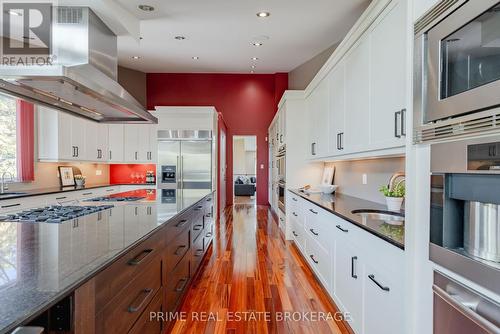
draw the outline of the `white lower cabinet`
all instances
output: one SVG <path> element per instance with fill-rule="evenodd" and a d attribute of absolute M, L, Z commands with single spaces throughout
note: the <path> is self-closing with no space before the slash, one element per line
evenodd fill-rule
<path fill-rule="evenodd" d="M 294 202 L 290 208 L 293 212 L 287 217 L 292 233 L 292 239 L 318 279 L 334 301 L 355 333 L 360 334 L 400 334 L 405 332 L 403 290 L 404 292 L 404 251 L 396 247 L 350 222 L 343 219 L 307 200 L 288 191 L 286 200 Z"/>

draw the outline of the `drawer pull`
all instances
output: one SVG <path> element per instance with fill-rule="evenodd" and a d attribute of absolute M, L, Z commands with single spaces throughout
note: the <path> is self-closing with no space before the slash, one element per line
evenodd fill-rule
<path fill-rule="evenodd" d="M 292 212 L 293 216 L 297 217 L 298 215 L 294 212 Z"/>
<path fill-rule="evenodd" d="M 181 227 L 187 224 L 188 220 L 182 219 L 184 220 L 182 220 L 178 223 L 174 226 L 176 227 Z"/>
<path fill-rule="evenodd" d="M 292 231 L 292 234 L 296 237 L 298 237 L 298 234 L 294 231 Z"/>
<path fill-rule="evenodd" d="M 209 238 L 212 237 L 212 233 L 210 232 L 206 234 L 205 237 Z"/>
<path fill-rule="evenodd" d="M 85 196 L 87 195 L 91 195 L 94 193 L 90 192 L 88 192 L 86 193 L 81 194 Z"/>
<path fill-rule="evenodd" d="M 318 214 L 318 212 L 313 210 L 314 209 L 310 209 L 308 210 L 314 214 Z"/>
<path fill-rule="evenodd" d="M 197 224 L 198 225 L 194 225 L 193 229 L 194 231 L 198 231 L 202 229 L 203 225 Z"/>
<path fill-rule="evenodd" d="M 292 200 L 294 201 L 298 201 L 297 198 L 293 198 L 292 196 Z"/>
<path fill-rule="evenodd" d="M 138 311 L 142 308 L 146 301 L 153 291 L 153 289 L 147 288 L 141 291 L 142 298 L 140 302 L 139 302 L 137 306 L 134 306 L 135 303 L 134 303 L 128 307 L 128 312 L 130 313 L 134 313 Z M 135 299 L 134 302 L 136 301 Z"/>
<path fill-rule="evenodd" d="M 209 198 L 205 201 L 209 202 L 213 199 L 211 198 Z"/>
<path fill-rule="evenodd" d="M 310 231 L 313 235 L 317 236 L 320 234 L 316 232 L 315 233 L 314 229 L 310 229 Z"/>
<path fill-rule="evenodd" d="M 178 281 L 178 282 L 175 289 L 176 292 L 180 292 L 183 291 L 188 281 L 188 278 L 183 278 Z"/>
<path fill-rule="evenodd" d="M 7 208 L 19 206 L 22 204 L 19 203 L 15 203 L 17 204 L 13 204 L 1 206 L 1 208 Z"/>
<path fill-rule="evenodd" d="M 197 251 L 196 249 L 195 256 L 198 257 L 199 257 L 203 255 L 203 249 L 198 249 Z"/>
<path fill-rule="evenodd" d="M 63 197 L 57 197 L 56 200 L 60 200 L 68 198 L 65 196 L 61 196 Z"/>
<path fill-rule="evenodd" d="M 320 262 L 316 260 L 314 256 L 315 255 L 310 255 L 310 257 L 315 264 L 318 264 Z"/>
<path fill-rule="evenodd" d="M 204 207 L 202 206 L 198 206 L 193 210 L 198 211 L 200 210 Z"/>
<path fill-rule="evenodd" d="M 116 190 L 114 189 L 108 189 L 105 191 L 110 192 Z"/>
<path fill-rule="evenodd" d="M 381 284 L 376 280 L 374 275 L 372 274 L 367 276 L 369 277 L 368 278 L 375 283 L 378 287 L 384 291 L 390 291 L 390 288 L 382 285 L 383 284 Z"/>
<path fill-rule="evenodd" d="M 348 232 L 348 229 L 345 229 L 340 226 L 342 225 L 336 225 L 336 229 L 337 228 L 343 232 L 346 233 Z"/>
<path fill-rule="evenodd" d="M 357 256 L 353 256 L 351 259 L 351 277 L 355 279 L 359 278 L 358 277 L 355 272 L 355 261 L 358 259 Z"/>
<path fill-rule="evenodd" d="M 178 246 L 174 253 L 174 255 L 178 255 L 180 254 L 179 252 L 183 249 L 187 247 L 186 245 L 182 245 Z"/>
<path fill-rule="evenodd" d="M 149 254 L 153 252 L 153 249 L 146 249 L 142 251 L 142 252 L 132 259 L 128 261 L 128 264 L 131 265 L 139 265 Z"/>

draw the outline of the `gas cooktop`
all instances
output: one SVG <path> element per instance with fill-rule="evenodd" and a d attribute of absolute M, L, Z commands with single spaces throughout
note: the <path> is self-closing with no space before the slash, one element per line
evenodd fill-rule
<path fill-rule="evenodd" d="M 104 197 L 99 197 L 86 200 L 84 201 L 93 202 L 120 202 L 124 201 L 128 202 L 137 201 L 145 198 L 146 197 L 132 196 L 126 196 L 122 197 L 114 196 L 102 196 Z"/>
<path fill-rule="evenodd" d="M 4 216 L 0 216 L 0 221 L 2 221 L 36 223 L 40 222 L 53 223 L 61 223 L 65 221 L 88 215 L 108 209 L 113 207 L 113 205 L 85 206 L 64 206 L 54 205 L 41 208 L 29 209 L 18 213 L 8 214 Z"/>

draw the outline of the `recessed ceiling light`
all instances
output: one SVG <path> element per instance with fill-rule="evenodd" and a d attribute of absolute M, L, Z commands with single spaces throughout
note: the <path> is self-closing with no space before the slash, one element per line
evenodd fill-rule
<path fill-rule="evenodd" d="M 144 4 L 140 4 L 142 5 L 138 5 L 138 8 L 143 11 L 150 12 L 155 10 L 156 9 L 152 6 Z"/>
<path fill-rule="evenodd" d="M 132 59 L 137 60 L 142 58 L 139 56 L 132 56 Z"/>
<path fill-rule="evenodd" d="M 200 58 L 197 56 L 193 56 L 192 58 L 193 60 L 197 60 Z"/>
<path fill-rule="evenodd" d="M 250 71 L 251 74 L 255 74 L 254 73 L 253 69 L 252 71 Z"/>
<path fill-rule="evenodd" d="M 251 68 L 254 69 L 256 68 L 256 65 L 252 65 Z"/>
<path fill-rule="evenodd" d="M 256 61 L 260 59 L 257 57 L 252 57 L 251 59 L 252 61 Z"/>
<path fill-rule="evenodd" d="M 252 42 L 253 47 L 254 46 L 258 46 L 256 47 L 261 46 L 264 44 L 261 42 Z"/>
<path fill-rule="evenodd" d="M 174 39 L 179 40 L 184 40 L 187 38 L 185 36 L 177 35 L 179 36 L 175 36 Z"/>
<path fill-rule="evenodd" d="M 270 15 L 270 13 L 265 11 L 260 11 L 262 12 L 259 12 L 256 14 L 257 16 L 262 18 L 269 17 Z"/>
<path fill-rule="evenodd" d="M 13 10 L 9 10 L 7 13 L 14 16 L 22 16 L 22 13 L 18 11 Z"/>

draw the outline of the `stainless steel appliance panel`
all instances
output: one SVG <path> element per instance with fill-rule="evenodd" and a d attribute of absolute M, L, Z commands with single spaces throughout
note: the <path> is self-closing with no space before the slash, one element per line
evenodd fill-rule
<path fill-rule="evenodd" d="M 187 189 L 210 189 L 212 186 L 211 182 L 212 178 L 211 171 L 212 162 L 211 151 L 211 141 L 181 141 L 181 152 L 182 184 L 182 188 Z"/>
<path fill-rule="evenodd" d="M 496 302 L 438 272 L 435 271 L 433 288 L 434 298 L 434 307 L 433 322 L 434 334 L 500 334 L 500 305 Z"/>
<path fill-rule="evenodd" d="M 500 53 L 500 31 L 498 27 L 500 23 L 500 6 L 498 0 L 470 0 L 433 27 L 425 34 L 423 48 L 425 85 L 424 91 L 425 99 L 424 122 L 426 123 L 496 107 L 500 105 Z"/>
<path fill-rule="evenodd" d="M 468 253 L 488 261 L 500 262 L 500 205 L 488 203 L 483 203 L 475 201 L 469 201 L 465 203 L 464 226 L 464 250 Z"/>

